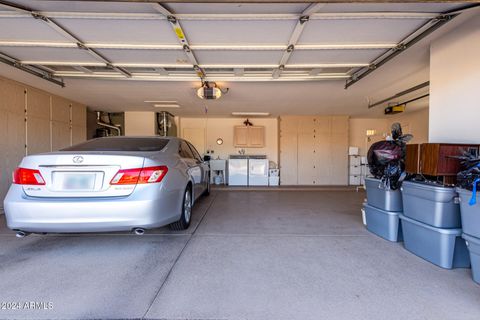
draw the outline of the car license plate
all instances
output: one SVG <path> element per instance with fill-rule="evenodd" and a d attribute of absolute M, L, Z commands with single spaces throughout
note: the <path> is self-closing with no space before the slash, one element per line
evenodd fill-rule
<path fill-rule="evenodd" d="M 61 172 L 54 172 L 54 179 L 55 183 L 61 190 L 70 191 L 85 191 L 94 190 L 95 187 L 96 175 L 95 173 L 87 173 L 77 172 L 73 173 Z"/>

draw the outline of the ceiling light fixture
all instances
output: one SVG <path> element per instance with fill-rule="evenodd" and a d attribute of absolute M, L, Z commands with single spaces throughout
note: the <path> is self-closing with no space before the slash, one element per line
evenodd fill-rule
<path fill-rule="evenodd" d="M 147 100 L 145 101 L 144 102 L 144 103 L 148 103 L 161 104 L 177 104 L 177 101 L 172 101 L 156 100 Z"/>
<path fill-rule="evenodd" d="M 232 116 L 248 116 L 252 117 L 257 116 L 268 116 L 271 114 L 267 112 L 232 112 Z"/>
<path fill-rule="evenodd" d="M 154 104 L 153 107 L 158 108 L 179 108 L 181 107 L 177 104 Z"/>

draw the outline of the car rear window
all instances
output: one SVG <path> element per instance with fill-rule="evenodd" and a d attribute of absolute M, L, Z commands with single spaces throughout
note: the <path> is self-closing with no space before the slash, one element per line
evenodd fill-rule
<path fill-rule="evenodd" d="M 60 150 L 63 151 L 126 151 L 139 152 L 162 151 L 169 141 L 168 139 L 154 138 L 98 138 L 91 140 Z"/>

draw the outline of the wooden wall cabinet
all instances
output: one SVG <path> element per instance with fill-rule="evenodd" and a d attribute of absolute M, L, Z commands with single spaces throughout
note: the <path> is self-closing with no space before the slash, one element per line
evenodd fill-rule
<path fill-rule="evenodd" d="M 234 126 L 234 146 L 242 148 L 261 148 L 265 147 L 265 126 Z"/>
<path fill-rule="evenodd" d="M 12 173 L 25 155 L 54 151 L 86 140 L 86 106 L 78 104 L 35 88 L 4 78 L 0 77 L 0 189 L 0 199 L 4 198 L 12 181 Z"/>
<path fill-rule="evenodd" d="M 285 116 L 280 118 L 280 177 L 282 185 L 348 185 L 348 116 Z"/>

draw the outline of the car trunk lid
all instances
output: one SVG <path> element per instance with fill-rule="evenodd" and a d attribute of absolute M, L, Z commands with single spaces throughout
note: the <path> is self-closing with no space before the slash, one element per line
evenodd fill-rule
<path fill-rule="evenodd" d="M 134 190 L 137 185 L 111 185 L 110 182 L 117 172 L 121 169 L 143 168 L 145 157 L 125 154 L 73 153 L 58 152 L 60 153 L 27 156 L 23 160 L 20 166 L 25 168 L 36 169 L 40 171 L 40 173 L 45 181 L 45 185 L 23 185 L 23 190 L 28 196 L 37 197 L 110 197 L 129 196 Z"/>

